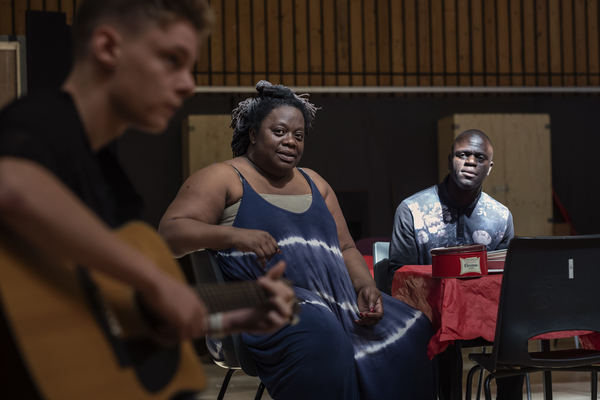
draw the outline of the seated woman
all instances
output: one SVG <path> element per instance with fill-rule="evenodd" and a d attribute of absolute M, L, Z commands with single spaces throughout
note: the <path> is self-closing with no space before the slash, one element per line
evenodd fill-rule
<path fill-rule="evenodd" d="M 286 326 L 271 335 L 244 335 L 243 340 L 253 355 L 261 379 L 273 399 L 436 399 L 436 386 L 434 369 L 427 356 L 427 345 L 433 333 L 430 321 L 419 311 L 380 292 L 376 287 L 363 258 L 356 249 L 333 191 L 326 181 L 312 170 L 297 167 L 302 155 L 307 134 L 317 110 L 305 97 L 296 95 L 291 89 L 261 81 L 257 85 L 258 96 L 242 101 L 232 114 L 233 142 L 233 159 L 211 165 L 195 173 L 186 181 L 161 221 L 159 230 L 178 257 L 205 247 L 215 250 L 224 274 L 229 280 L 254 280 L 281 259 L 287 262 L 285 276 L 294 282 L 294 289 L 302 307 L 299 324 Z"/>

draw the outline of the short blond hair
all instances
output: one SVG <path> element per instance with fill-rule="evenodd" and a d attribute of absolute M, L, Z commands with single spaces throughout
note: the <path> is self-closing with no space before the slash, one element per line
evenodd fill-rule
<path fill-rule="evenodd" d="M 132 32 L 140 30 L 143 23 L 152 20 L 162 26 L 166 26 L 177 20 L 185 20 L 190 22 L 195 28 L 201 39 L 208 35 L 213 25 L 213 13 L 207 0 L 85 0 L 78 8 L 73 27 L 73 39 L 74 59 L 80 59 L 86 54 L 88 43 L 95 28 L 106 21 L 115 21 Z"/>

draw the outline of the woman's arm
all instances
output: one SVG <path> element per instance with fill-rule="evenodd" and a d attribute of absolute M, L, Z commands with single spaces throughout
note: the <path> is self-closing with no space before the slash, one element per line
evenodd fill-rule
<path fill-rule="evenodd" d="M 356 322 L 368 325 L 376 324 L 383 315 L 383 308 L 380 291 L 377 288 L 363 257 L 357 249 L 353 240 L 348 230 L 346 222 L 334 192 L 328 183 L 315 172 L 309 169 L 303 168 L 312 178 L 324 199 L 336 223 L 340 247 L 348 272 L 358 297 L 358 306 L 361 313 L 361 320 Z"/>
<path fill-rule="evenodd" d="M 171 248 L 177 258 L 198 250 L 208 248 L 215 250 L 220 250 L 232 247 L 244 252 L 254 252 L 257 256 L 257 261 L 264 266 L 279 250 L 277 243 L 271 235 L 264 231 L 237 228 L 232 226 L 222 226 L 218 225 L 225 208 L 240 199 L 243 193 L 243 188 L 237 174 L 230 165 L 226 162 L 215 164 L 198 171 L 185 181 L 178 194 L 167 210 L 159 225 L 159 231 Z"/>

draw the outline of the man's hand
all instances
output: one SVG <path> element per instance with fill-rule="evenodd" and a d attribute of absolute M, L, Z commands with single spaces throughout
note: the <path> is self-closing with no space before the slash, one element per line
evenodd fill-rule
<path fill-rule="evenodd" d="M 196 339 L 207 333 L 208 329 L 208 324 L 207 320 L 208 312 L 205 306 L 198 297 L 196 293 L 187 285 L 176 280 L 165 274 L 162 275 L 148 289 L 139 292 L 143 301 L 167 323 L 161 330 L 160 334 L 168 338 L 181 340 Z"/>
<path fill-rule="evenodd" d="M 360 318 L 354 321 L 358 324 L 368 326 L 377 324 L 382 318 L 384 313 L 383 309 L 381 292 L 373 285 L 366 285 L 360 289 L 357 296 L 357 302 Z"/>
<path fill-rule="evenodd" d="M 272 294 L 270 298 L 271 307 L 247 308 L 228 312 L 223 314 L 224 322 L 224 331 L 228 333 L 232 333 L 240 331 L 244 331 L 252 333 L 270 333 L 278 329 L 290 321 L 293 314 L 292 307 L 294 303 L 295 294 L 292 288 L 280 280 L 286 266 L 285 262 L 281 261 L 269 270 L 266 275 L 258 279 L 259 284 Z"/>
<path fill-rule="evenodd" d="M 235 230 L 235 234 L 232 238 L 232 247 L 243 252 L 251 252 L 257 254 L 257 262 L 259 262 L 264 269 L 266 266 L 266 262 L 270 261 L 275 254 L 280 254 L 281 251 L 276 240 L 266 231 L 239 228 Z"/>

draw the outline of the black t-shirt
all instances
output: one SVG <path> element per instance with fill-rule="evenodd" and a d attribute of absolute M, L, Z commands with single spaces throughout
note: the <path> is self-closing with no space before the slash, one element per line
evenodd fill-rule
<path fill-rule="evenodd" d="M 101 218 L 111 227 L 116 227 L 130 219 L 138 218 L 142 207 L 142 202 L 116 159 L 114 149 L 109 146 L 97 153 L 93 153 L 71 95 L 65 92 L 53 90 L 40 92 L 34 95 L 15 101 L 0 112 L 0 156 L 14 156 L 28 159 L 37 162 L 52 172 Z"/>

